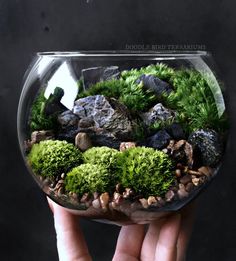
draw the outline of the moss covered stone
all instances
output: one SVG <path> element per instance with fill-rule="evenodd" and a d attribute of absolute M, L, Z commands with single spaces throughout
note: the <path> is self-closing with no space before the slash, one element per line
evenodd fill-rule
<path fill-rule="evenodd" d="M 96 192 L 101 193 L 105 192 L 109 190 L 110 180 L 110 174 L 108 170 L 104 167 L 100 165 L 96 164 L 84 163 L 86 164 L 82 164 L 79 166 L 74 168 L 68 173 L 67 174 L 65 180 L 65 188 L 67 192 L 72 192 L 76 193 L 80 196 L 81 196 L 85 193 L 92 193 Z"/>
<path fill-rule="evenodd" d="M 129 187 L 133 189 L 138 193 L 140 193 L 145 196 L 153 195 L 157 195 L 161 196 L 166 193 L 169 188 L 173 183 L 174 179 L 174 175 L 172 173 L 172 162 L 166 154 L 161 151 L 155 150 L 151 148 L 141 147 L 137 147 L 135 148 L 131 148 L 123 152 L 120 157 L 118 164 L 121 182 L 124 187 Z"/>
<path fill-rule="evenodd" d="M 74 167 L 82 163 L 82 154 L 74 145 L 69 143 L 65 141 L 53 140 L 45 140 L 47 141 L 42 141 L 38 144 L 34 144 L 28 156 L 28 161 L 30 165 L 35 173 L 44 177 L 51 177 L 59 175 L 62 173 L 67 172 Z"/>

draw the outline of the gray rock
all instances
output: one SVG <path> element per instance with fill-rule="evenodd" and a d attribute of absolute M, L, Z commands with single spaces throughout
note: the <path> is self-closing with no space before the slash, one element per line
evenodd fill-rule
<path fill-rule="evenodd" d="M 77 115 L 75 115 L 72 111 L 68 110 L 66 111 L 65 111 L 59 115 L 58 116 L 58 121 L 62 127 L 73 126 L 77 125 L 79 119 Z"/>
<path fill-rule="evenodd" d="M 147 139 L 147 147 L 151 147 L 157 149 L 162 149 L 166 147 L 168 145 L 171 138 L 169 134 L 164 130 L 161 130 L 156 133 L 156 134 L 152 136 Z"/>
<path fill-rule="evenodd" d="M 141 82 L 142 80 L 144 87 L 153 91 L 159 96 L 160 96 L 164 93 L 170 94 L 170 93 L 172 90 L 171 86 L 166 82 L 163 81 L 157 77 L 153 75 L 148 75 L 145 74 L 141 75 L 137 81 L 137 83 Z"/>
<path fill-rule="evenodd" d="M 91 85 L 96 83 L 102 81 L 113 79 L 117 79 L 120 75 L 119 67 L 117 66 L 110 66 L 108 67 L 95 67 L 84 69 L 81 72 L 83 81 L 83 85 L 85 90 L 89 88 L 90 86 Z"/>
<path fill-rule="evenodd" d="M 109 132 L 117 138 L 120 139 L 127 139 L 132 132 L 132 122 L 130 119 L 129 113 L 126 107 L 114 99 L 109 99 L 102 95 L 95 95 L 79 99 L 75 101 L 75 105 L 73 111 L 80 119 L 89 118 L 89 120 L 94 122 L 93 131 L 94 129 L 95 133 L 97 128 L 101 134 L 101 129 L 105 131 L 105 132 Z"/>
<path fill-rule="evenodd" d="M 153 124 L 158 121 L 165 121 L 173 119 L 175 116 L 176 115 L 175 112 L 169 109 L 164 107 L 162 104 L 163 103 L 159 103 L 157 104 L 147 112 L 143 113 L 140 115 L 146 125 L 149 126 Z"/>
<path fill-rule="evenodd" d="M 189 136 L 189 143 L 192 144 L 193 148 L 195 152 L 201 154 L 199 155 L 198 155 L 202 162 L 204 166 L 214 166 L 219 162 L 221 158 L 223 153 L 222 144 L 219 136 L 217 132 L 213 130 L 205 130 L 201 129 L 194 132 Z"/>

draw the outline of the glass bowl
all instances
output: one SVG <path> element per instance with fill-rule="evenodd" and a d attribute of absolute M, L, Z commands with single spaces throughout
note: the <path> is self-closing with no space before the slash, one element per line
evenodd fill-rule
<path fill-rule="evenodd" d="M 228 129 L 227 118 L 221 83 L 216 79 L 214 63 L 210 54 L 202 51 L 190 52 L 141 52 L 108 51 L 104 52 L 38 52 L 26 74 L 18 109 L 18 134 L 20 147 L 26 164 L 30 173 L 45 193 L 54 201 L 78 215 L 103 222 L 119 224 L 144 224 L 179 210 L 191 201 L 208 185 L 218 172 L 223 158 Z"/>

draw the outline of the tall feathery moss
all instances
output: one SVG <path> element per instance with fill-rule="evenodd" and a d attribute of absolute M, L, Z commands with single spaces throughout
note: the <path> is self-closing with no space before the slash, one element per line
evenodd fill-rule
<path fill-rule="evenodd" d="M 32 131 L 39 130 L 47 130 L 54 129 L 55 125 L 57 121 L 55 117 L 56 116 L 47 116 L 44 111 L 47 99 L 45 98 L 44 94 L 44 90 L 42 90 L 38 95 L 36 99 L 32 105 L 30 119 L 30 127 Z"/>
<path fill-rule="evenodd" d="M 34 144 L 29 154 L 27 159 L 29 164 L 32 168 L 35 173 L 44 177 L 56 177 L 56 176 L 67 172 L 74 167 L 82 163 L 82 154 L 74 145 L 69 143 L 65 141 L 53 140 L 45 140 L 47 141 L 42 141 L 38 144 Z"/>
<path fill-rule="evenodd" d="M 225 115 L 219 117 L 217 108 L 217 104 L 214 98 L 213 93 L 206 79 L 207 75 L 202 74 L 199 72 L 192 69 L 182 69 L 174 71 L 175 72 L 170 79 L 170 82 L 173 86 L 175 90 L 168 95 L 165 95 L 165 102 L 166 106 L 172 109 L 176 110 L 177 114 L 176 120 L 184 126 L 188 133 L 196 130 L 202 128 L 211 128 L 216 130 L 221 131 L 225 129 L 227 125 Z"/>
<path fill-rule="evenodd" d="M 68 173 L 67 174 L 65 180 L 65 188 L 67 192 L 73 192 L 81 196 L 85 193 L 92 193 L 96 192 L 101 193 L 106 192 L 110 190 L 110 174 L 108 170 L 103 166 L 96 164 L 86 163 L 74 168 Z"/>
<path fill-rule="evenodd" d="M 138 193 L 145 195 L 143 196 L 156 195 L 163 196 L 167 191 L 172 184 L 174 180 L 174 176 L 172 172 L 172 167 L 173 167 L 171 159 L 167 155 L 161 151 L 155 150 L 151 148 L 141 147 L 137 147 L 135 148 L 131 148 L 123 152 L 120 156 L 118 164 L 119 171 L 120 175 L 121 183 L 124 187 L 129 187 L 133 189 Z"/>

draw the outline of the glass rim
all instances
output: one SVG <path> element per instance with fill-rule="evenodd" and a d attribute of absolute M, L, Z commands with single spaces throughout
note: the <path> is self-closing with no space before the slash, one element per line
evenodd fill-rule
<path fill-rule="evenodd" d="M 190 57 L 211 56 L 211 53 L 208 51 L 199 50 L 191 51 L 170 50 L 168 51 L 157 51 L 139 50 L 141 51 L 134 50 L 136 51 L 130 50 L 82 50 L 80 51 L 41 51 L 36 53 L 38 57 L 45 56 L 58 58 L 69 57 L 158 57 L 165 58 L 175 57 L 177 58 Z"/>

